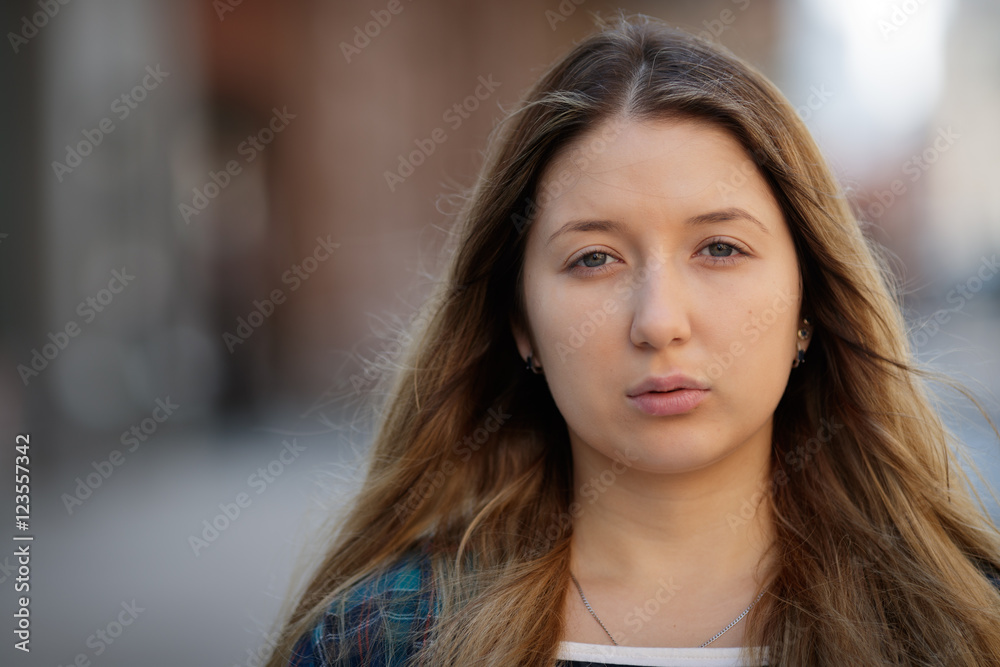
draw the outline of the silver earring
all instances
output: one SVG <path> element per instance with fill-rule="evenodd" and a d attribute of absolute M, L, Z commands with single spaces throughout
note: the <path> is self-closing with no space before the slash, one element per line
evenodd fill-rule
<path fill-rule="evenodd" d="M 528 354 L 527 360 L 526 369 L 531 371 L 536 374 L 542 374 L 541 366 L 534 366 L 532 362 L 532 354 Z"/>

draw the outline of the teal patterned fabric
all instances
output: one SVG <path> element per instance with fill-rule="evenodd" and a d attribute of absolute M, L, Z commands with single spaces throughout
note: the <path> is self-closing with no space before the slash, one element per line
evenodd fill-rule
<path fill-rule="evenodd" d="M 405 665 L 427 639 L 430 626 L 439 609 L 434 593 L 429 554 L 426 546 L 409 552 L 389 567 L 369 577 L 352 588 L 342 597 L 334 601 L 312 631 L 300 639 L 289 661 L 289 667 L 345 667 L 366 666 L 395 667 Z"/>

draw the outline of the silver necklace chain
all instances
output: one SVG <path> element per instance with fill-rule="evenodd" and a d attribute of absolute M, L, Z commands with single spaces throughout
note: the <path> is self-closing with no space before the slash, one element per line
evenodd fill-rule
<path fill-rule="evenodd" d="M 590 605 L 585 596 L 580 585 L 575 576 L 571 572 L 571 577 L 577 588 L 586 607 L 590 613 L 606 632 L 613 643 L 617 646 L 618 644 L 607 628 L 599 618 Z"/>
<path fill-rule="evenodd" d="M 742 620 L 763 595 L 763 590 L 752 603 L 738 616 L 727 626 L 710 639 L 699 646 L 700 649 L 706 647 L 724 634 Z M 571 572 L 571 577 L 579 592 L 583 602 L 590 613 L 601 626 L 609 637 L 615 646 L 619 645 L 608 629 L 600 619 L 587 600 L 577 579 Z"/>

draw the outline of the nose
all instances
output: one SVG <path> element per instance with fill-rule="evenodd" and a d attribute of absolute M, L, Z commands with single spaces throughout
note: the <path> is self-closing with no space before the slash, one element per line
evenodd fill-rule
<path fill-rule="evenodd" d="M 630 337 L 632 343 L 638 347 L 661 348 L 686 341 L 691 337 L 690 314 L 690 292 L 683 283 L 681 272 L 672 267 L 670 262 L 646 266 L 635 273 L 632 289 L 633 316 Z"/>

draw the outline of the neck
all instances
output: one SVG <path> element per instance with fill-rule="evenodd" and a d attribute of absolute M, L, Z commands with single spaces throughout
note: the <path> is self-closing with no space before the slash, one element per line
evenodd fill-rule
<path fill-rule="evenodd" d="M 770 445 L 744 447 L 712 465 L 691 472 L 664 474 L 628 468 L 607 485 L 600 484 L 602 471 L 607 471 L 615 462 L 587 447 L 574 451 L 576 496 L 580 509 L 574 513 L 571 568 L 577 573 L 626 587 L 640 587 L 669 573 L 679 581 L 736 581 L 758 576 L 757 568 L 770 545 L 773 529 L 767 496 L 770 467 Z M 581 493 L 581 487 L 589 481 L 598 492 Z"/>

